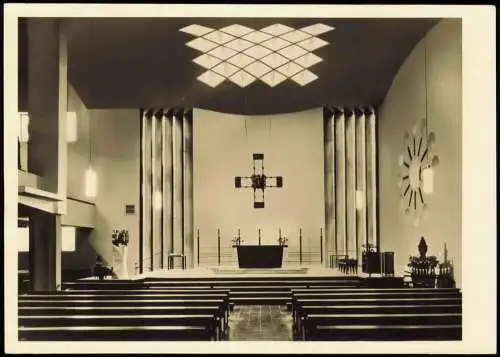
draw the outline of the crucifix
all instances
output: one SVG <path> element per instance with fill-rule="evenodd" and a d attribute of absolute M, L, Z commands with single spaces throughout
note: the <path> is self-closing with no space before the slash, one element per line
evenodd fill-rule
<path fill-rule="evenodd" d="M 283 185 L 283 176 L 266 176 L 264 173 L 264 166 L 263 162 L 264 158 L 264 154 L 260 153 L 253 153 L 253 174 L 250 176 L 235 176 L 235 188 L 252 188 L 254 193 L 254 208 L 264 208 L 264 191 L 266 188 L 277 187 L 281 188 Z M 260 173 L 256 173 L 256 162 L 260 160 L 261 166 Z M 260 201 L 258 198 L 256 193 L 262 191 Z"/>

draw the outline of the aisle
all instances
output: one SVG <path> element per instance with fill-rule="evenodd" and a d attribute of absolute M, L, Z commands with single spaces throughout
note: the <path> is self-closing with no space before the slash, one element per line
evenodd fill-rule
<path fill-rule="evenodd" d="M 292 341 L 292 321 L 290 313 L 286 310 L 286 306 L 274 305 L 242 305 L 234 307 L 229 319 L 229 341 L 261 341 L 265 340 L 284 341 Z"/>

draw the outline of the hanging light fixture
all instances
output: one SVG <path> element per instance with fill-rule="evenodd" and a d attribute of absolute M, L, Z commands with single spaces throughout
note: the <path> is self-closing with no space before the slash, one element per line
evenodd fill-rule
<path fill-rule="evenodd" d="M 20 112 L 18 113 L 19 117 L 20 128 L 19 135 L 19 141 L 22 143 L 27 143 L 29 140 L 29 116 L 28 112 Z"/>
<path fill-rule="evenodd" d="M 97 176 L 95 171 L 92 167 L 91 154 L 92 150 L 91 149 L 91 118 L 89 118 L 89 126 L 88 124 L 89 132 L 88 134 L 89 138 L 89 166 L 86 171 L 85 174 L 85 193 L 87 197 L 96 197 L 97 191 Z"/>
<path fill-rule="evenodd" d="M 359 211 L 363 209 L 365 205 L 365 198 L 364 191 L 360 190 L 356 190 L 355 202 L 356 208 Z"/>
<path fill-rule="evenodd" d="M 77 113 L 75 112 L 67 112 L 66 120 L 66 136 L 67 142 L 73 143 L 72 142 L 77 142 Z"/>
<path fill-rule="evenodd" d="M 154 195 L 153 204 L 154 209 L 158 211 L 160 211 L 162 208 L 162 201 L 163 197 L 162 196 L 162 192 L 160 191 L 156 191 Z"/>

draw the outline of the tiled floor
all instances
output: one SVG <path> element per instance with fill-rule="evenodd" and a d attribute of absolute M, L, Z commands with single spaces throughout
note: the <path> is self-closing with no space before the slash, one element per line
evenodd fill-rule
<path fill-rule="evenodd" d="M 239 341 L 243 340 L 250 341 L 261 341 L 265 340 L 286 341 L 292 341 L 292 320 L 290 312 L 286 311 L 286 306 L 272 305 L 242 305 L 234 307 L 229 319 L 229 341 Z"/>

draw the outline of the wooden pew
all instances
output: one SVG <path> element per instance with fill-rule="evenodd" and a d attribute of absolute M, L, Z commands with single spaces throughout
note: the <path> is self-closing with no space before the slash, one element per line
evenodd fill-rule
<path fill-rule="evenodd" d="M 41 314 L 60 315 L 85 315 L 89 314 L 100 315 L 112 314 L 125 315 L 148 314 L 214 314 L 219 322 L 219 327 L 222 334 L 226 333 L 228 329 L 229 308 L 227 300 L 220 299 L 212 300 L 172 300 L 168 299 L 148 300 L 83 300 L 58 299 L 54 300 L 39 300 L 23 301 L 19 302 L 19 316 L 25 316 Z"/>
<path fill-rule="evenodd" d="M 224 301 L 223 299 L 197 299 L 193 300 L 159 299 L 123 299 L 107 300 L 77 297 L 74 299 L 37 299 L 18 301 L 18 307 L 37 306 L 49 306 L 54 307 L 59 306 L 63 307 L 82 306 L 112 306 L 138 306 L 142 305 L 153 306 L 178 306 L 182 307 L 199 306 L 214 306 L 223 307 Z"/>
<path fill-rule="evenodd" d="M 197 300 L 187 301 L 166 300 L 138 301 L 126 300 L 123 302 L 119 300 L 107 301 L 76 302 L 72 301 L 59 301 L 41 300 L 43 301 L 25 302 L 20 303 L 19 310 L 19 315 L 26 316 L 39 314 L 66 315 L 70 313 L 74 315 L 99 314 L 120 314 L 124 315 L 145 314 L 214 314 L 220 323 L 220 327 L 223 332 L 227 331 L 228 323 L 228 315 L 227 306 L 223 304 L 223 300 L 217 301 Z"/>
<path fill-rule="evenodd" d="M 460 313 L 408 313 L 404 314 L 309 314 L 304 318 L 302 331 L 304 340 L 310 340 L 315 333 L 319 326 L 398 326 L 429 326 L 433 325 L 440 326 L 457 326 L 461 325 L 462 317 Z M 356 338 L 356 333 L 353 332 L 353 339 Z"/>
<path fill-rule="evenodd" d="M 201 326 L 121 326 L 99 326 L 45 327 L 19 327 L 18 337 L 22 341 L 208 341 L 213 340 L 210 331 L 206 328 Z"/>
<path fill-rule="evenodd" d="M 434 325 L 422 325 L 418 326 L 410 325 L 357 325 L 353 326 L 347 325 L 326 325 L 318 326 L 308 339 L 311 341 L 431 341 L 462 340 L 462 329 L 461 325 Z"/>
<path fill-rule="evenodd" d="M 151 293 L 152 292 L 134 291 L 122 291 L 118 292 L 114 291 L 109 291 L 107 294 L 103 293 L 93 294 L 95 293 L 76 294 L 63 292 L 51 293 L 39 293 L 19 296 L 19 302 L 38 300 L 56 300 L 65 301 L 86 299 L 90 299 L 95 301 L 108 300 L 138 300 L 136 301 L 151 300 L 165 301 L 174 300 L 186 301 L 193 300 L 212 300 L 214 299 L 223 301 L 221 308 L 227 317 L 229 314 L 229 294 L 224 292 L 204 293 L 171 293 L 159 291 Z"/>
<path fill-rule="evenodd" d="M 440 307 L 426 309 L 427 306 L 444 305 L 450 305 L 454 312 L 461 313 L 461 293 L 456 289 L 386 289 L 382 288 L 376 289 L 366 289 L 348 290 L 343 293 L 329 290 L 325 291 L 312 290 L 292 290 L 292 307 L 294 336 L 304 336 L 303 322 L 310 314 L 337 313 L 343 310 L 345 314 L 368 313 L 387 314 L 395 314 L 399 312 L 418 313 L 432 313 L 432 311 L 440 311 Z M 315 311 L 307 311 L 304 306 L 316 306 Z M 367 306 L 371 306 L 371 310 L 367 310 Z M 408 306 L 416 306 L 411 308 Z"/>
<path fill-rule="evenodd" d="M 87 289 L 67 290 L 55 292 L 45 292 L 33 293 L 19 296 L 30 296 L 38 294 L 61 294 L 68 295 L 103 294 L 128 294 L 126 295 L 135 294 L 163 294 L 167 293 L 172 294 L 218 294 L 230 294 L 230 289 L 172 289 L 166 289 L 156 288 L 154 289 L 125 289 L 121 290 L 109 289 Z"/>
<path fill-rule="evenodd" d="M 461 294 L 451 291 L 437 291 L 397 292 L 384 292 L 382 288 L 377 291 L 362 291 L 358 292 L 354 291 L 338 292 L 319 292 L 315 291 L 305 292 L 302 291 L 298 292 L 294 290 L 291 291 L 291 311 L 294 312 L 297 304 L 297 299 L 322 300 L 328 301 L 333 300 L 348 300 L 357 301 L 355 300 L 369 301 L 375 299 L 389 301 L 400 300 L 404 301 L 410 299 L 417 300 L 437 298 L 441 299 L 446 298 L 454 298 L 461 299 Z"/>
<path fill-rule="evenodd" d="M 95 315 L 74 315 L 70 312 L 66 315 L 52 315 L 40 311 L 39 315 L 19 316 L 18 321 L 20 327 L 81 327 L 86 326 L 90 327 L 121 326 L 165 326 L 202 327 L 208 330 L 212 339 L 216 340 L 220 340 L 222 335 L 221 330 L 214 314 L 165 314 L 161 315 L 157 314 L 151 315 L 113 315 L 115 314 L 106 315 L 101 314 Z"/>
<path fill-rule="evenodd" d="M 309 315 L 318 314 L 357 315 L 355 314 L 385 314 L 424 313 L 454 313 L 461 314 L 462 308 L 460 300 L 452 301 L 430 301 L 436 304 L 429 304 L 417 303 L 413 300 L 407 301 L 393 301 L 391 305 L 380 303 L 384 301 L 375 300 L 365 304 L 351 305 L 353 304 L 335 305 L 339 300 L 329 301 L 318 301 L 298 300 L 297 307 L 292 316 L 294 336 L 303 336 L 303 322 Z"/>
<path fill-rule="evenodd" d="M 332 290 L 332 292 L 349 292 L 368 293 L 373 292 L 396 293 L 419 293 L 423 292 L 444 293 L 456 293 L 460 294 L 460 290 L 456 288 L 442 288 L 438 289 L 434 288 L 340 288 L 332 289 L 320 287 L 312 287 L 307 289 L 302 288 L 296 289 L 292 289 L 292 292 L 297 293 L 320 292 L 328 292 Z"/>

